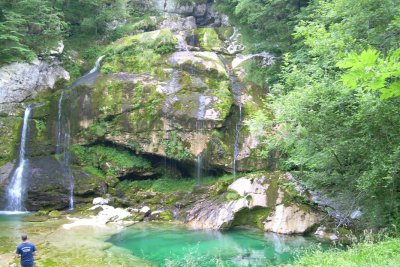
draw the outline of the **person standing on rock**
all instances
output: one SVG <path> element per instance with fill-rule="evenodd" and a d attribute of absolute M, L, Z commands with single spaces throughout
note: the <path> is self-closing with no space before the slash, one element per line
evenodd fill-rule
<path fill-rule="evenodd" d="M 33 267 L 34 265 L 34 257 L 36 250 L 36 249 L 35 245 L 28 241 L 28 237 L 25 234 L 21 236 L 22 242 L 22 243 L 17 246 L 17 250 L 16 251 L 17 257 L 21 257 L 21 266 L 24 267 Z"/>

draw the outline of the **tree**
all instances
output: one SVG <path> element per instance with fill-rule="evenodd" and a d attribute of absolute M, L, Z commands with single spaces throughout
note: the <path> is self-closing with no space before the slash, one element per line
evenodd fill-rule
<path fill-rule="evenodd" d="M 0 64 L 9 63 L 20 59 L 25 60 L 31 60 L 35 57 L 33 52 L 25 45 L 22 43 L 23 31 L 18 27 L 25 22 L 24 21 L 19 14 L 12 12 L 1 12 L 0 31 Z"/>

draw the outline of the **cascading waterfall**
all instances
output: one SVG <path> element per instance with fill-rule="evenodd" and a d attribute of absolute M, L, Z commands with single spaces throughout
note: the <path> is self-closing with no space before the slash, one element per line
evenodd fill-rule
<path fill-rule="evenodd" d="M 226 52 L 231 55 L 236 54 L 244 50 L 246 48 L 240 43 L 240 39 L 241 35 L 236 27 L 233 27 L 233 34 L 225 41 L 224 46 Z"/>
<path fill-rule="evenodd" d="M 260 53 L 254 54 L 240 55 L 236 56 L 232 62 L 232 69 L 234 69 L 239 66 L 243 62 L 253 58 L 257 58 L 261 59 L 261 65 L 262 67 L 266 67 L 274 64 L 276 59 L 274 56 L 267 52 L 262 52 Z"/>
<path fill-rule="evenodd" d="M 26 155 L 26 148 L 29 129 L 29 118 L 31 114 L 32 107 L 28 106 L 25 110 L 21 136 L 20 149 L 19 151 L 18 166 L 15 170 L 12 176 L 11 181 L 7 189 L 7 205 L 6 210 L 11 211 L 25 211 L 23 204 L 23 193 L 25 189 L 24 181 L 24 176 L 26 169 L 27 161 L 25 157 Z"/>
<path fill-rule="evenodd" d="M 75 181 L 70 164 L 70 151 L 69 151 L 71 139 L 70 130 L 70 123 L 67 117 L 63 115 L 63 103 L 65 99 L 65 93 L 69 90 L 83 84 L 91 84 L 95 82 L 98 76 L 98 71 L 100 67 L 101 61 L 104 57 L 103 55 L 97 59 L 94 67 L 87 73 L 78 79 L 70 86 L 66 88 L 61 92 L 60 97 L 58 103 L 58 116 L 56 138 L 57 138 L 56 151 L 57 154 L 62 156 L 62 160 L 58 160 L 64 173 L 64 178 L 68 181 L 69 185 L 69 208 L 70 210 L 74 209 L 74 189 Z"/>
<path fill-rule="evenodd" d="M 230 79 L 232 94 L 233 92 L 234 99 L 239 109 L 239 114 L 237 122 L 235 124 L 234 141 L 233 148 L 233 152 L 232 171 L 234 175 L 234 177 L 236 177 L 237 165 L 237 159 L 239 152 L 239 145 L 240 133 L 242 125 L 242 119 L 243 121 L 242 114 L 242 109 L 243 105 L 242 100 L 242 85 L 237 79 L 232 69 L 229 65 L 225 58 L 221 56 L 219 56 L 219 57 L 224 64 Z"/>
<path fill-rule="evenodd" d="M 179 33 L 175 35 L 177 39 L 177 47 L 178 51 L 183 52 L 188 52 L 189 50 L 189 48 L 185 39 L 186 37 L 184 32 L 179 32 Z"/>
<path fill-rule="evenodd" d="M 64 91 L 60 94 L 58 109 L 57 135 L 56 153 L 62 157 L 59 161 L 62 170 L 64 175 L 64 178 L 68 181 L 70 194 L 69 199 L 69 209 L 73 210 L 74 206 L 74 201 L 73 197 L 74 187 L 74 177 L 71 170 L 70 165 L 70 154 L 69 150 L 70 144 L 70 135 L 69 122 L 66 118 L 62 116 L 62 111 L 63 111 L 62 107 L 64 96 Z"/>
<path fill-rule="evenodd" d="M 64 95 L 64 90 L 63 90 L 58 101 L 58 108 L 57 127 L 57 139 L 56 150 L 56 154 L 60 154 L 61 153 L 62 131 L 61 126 L 62 128 L 62 121 L 61 123 L 62 117 L 62 106 Z"/>

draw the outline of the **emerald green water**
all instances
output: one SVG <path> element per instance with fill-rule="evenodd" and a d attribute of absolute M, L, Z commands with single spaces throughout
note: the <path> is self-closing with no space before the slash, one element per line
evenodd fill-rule
<path fill-rule="evenodd" d="M 267 234 L 257 230 L 249 229 L 238 229 L 226 232 L 210 231 L 192 231 L 181 225 L 162 223 L 143 223 L 137 224 L 123 230 L 117 227 L 108 226 L 100 227 L 83 226 L 67 230 L 60 226 L 70 221 L 63 219 L 58 219 L 41 222 L 33 222 L 31 215 L 0 216 L 0 266 L 8 266 L 18 262 L 13 256 L 21 234 L 26 232 L 30 237 L 31 241 L 36 244 L 40 253 L 37 262 L 37 267 L 68 267 L 73 266 L 86 267 L 133 266 L 137 267 L 154 266 L 194 266 L 198 267 L 219 266 L 275 266 L 293 261 L 294 257 L 305 249 L 309 249 L 319 243 L 316 239 L 299 236 L 285 236 L 273 234 Z"/>
<path fill-rule="evenodd" d="M 111 237 L 108 241 L 115 245 L 129 250 L 133 255 L 147 260 L 154 263 L 159 266 L 249 266 L 265 266 L 278 265 L 292 262 L 296 254 L 307 248 L 316 245 L 317 241 L 315 239 L 298 236 L 285 236 L 273 234 L 267 234 L 256 230 L 244 229 L 225 232 L 211 231 L 192 231 L 180 225 L 152 224 L 139 224 L 125 230 L 122 232 Z"/>

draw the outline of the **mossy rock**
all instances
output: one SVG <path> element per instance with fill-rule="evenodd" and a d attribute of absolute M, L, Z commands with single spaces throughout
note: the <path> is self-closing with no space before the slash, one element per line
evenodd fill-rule
<path fill-rule="evenodd" d="M 220 39 L 220 40 L 225 41 L 229 39 L 232 35 L 234 32 L 234 31 L 233 27 L 219 27 L 214 29 L 216 30 L 216 31 Z"/>
<path fill-rule="evenodd" d="M 251 210 L 247 208 L 243 209 L 235 214 L 235 217 L 231 225 L 232 227 L 239 226 L 252 226 L 263 230 L 264 229 L 264 225 L 263 223 L 268 216 L 270 215 L 271 211 L 272 210 L 268 208 L 264 208 L 256 207 L 258 208 L 251 209 Z"/>
<path fill-rule="evenodd" d="M 50 211 L 48 215 L 50 217 L 60 217 L 64 214 L 62 212 L 57 210 L 52 210 L 54 211 Z"/>
<path fill-rule="evenodd" d="M 214 51 L 219 52 L 223 43 L 220 39 L 218 34 L 214 28 L 201 28 L 194 31 L 194 34 L 199 36 L 199 45 L 202 50 L 209 51 Z"/>
<path fill-rule="evenodd" d="M 20 129 L 22 122 L 22 118 L 18 117 L 9 116 L 3 117 L 0 116 L 0 166 L 1 166 L 10 161 L 16 156 L 16 152 L 20 138 Z"/>
<path fill-rule="evenodd" d="M 225 197 L 227 197 L 225 198 L 229 201 L 237 200 L 241 198 L 241 197 L 237 192 L 229 191 L 231 192 L 227 192 Z"/>
<path fill-rule="evenodd" d="M 159 219 L 163 221 L 172 221 L 174 219 L 173 214 L 171 211 L 164 211 L 159 214 Z"/>
<path fill-rule="evenodd" d="M 108 56 L 106 57 L 102 66 L 102 72 L 108 73 L 123 72 L 146 73 L 156 73 L 163 61 L 163 55 L 173 52 L 177 43 L 177 41 L 170 29 L 162 29 L 157 31 L 147 32 L 122 38 L 111 44 L 107 49 Z"/>

